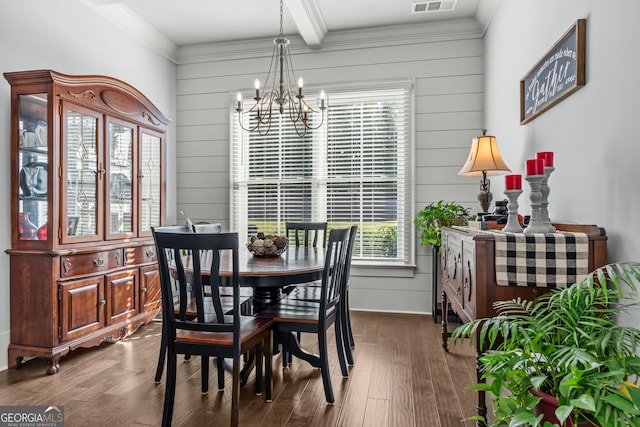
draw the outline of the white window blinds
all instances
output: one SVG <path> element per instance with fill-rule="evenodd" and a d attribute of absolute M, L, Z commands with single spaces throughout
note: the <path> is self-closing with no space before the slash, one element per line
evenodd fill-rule
<path fill-rule="evenodd" d="M 320 129 L 309 131 L 305 137 L 299 137 L 285 115 L 276 115 L 269 135 L 263 136 L 241 130 L 235 114 L 232 135 L 232 183 L 231 212 L 233 229 L 248 236 L 260 231 L 267 233 L 284 234 L 286 221 L 327 221 L 330 229 L 357 224 L 359 230 L 353 259 L 372 262 L 406 264 L 412 262 L 412 229 L 411 206 L 412 183 L 410 155 L 411 147 L 410 117 L 411 111 L 411 88 L 408 84 L 401 87 L 336 92 L 332 91 L 329 99 L 326 122 Z"/>

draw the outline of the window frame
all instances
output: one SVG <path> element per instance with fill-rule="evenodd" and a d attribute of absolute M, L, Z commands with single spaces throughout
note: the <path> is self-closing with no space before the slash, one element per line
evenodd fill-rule
<path fill-rule="evenodd" d="M 354 255 L 354 264 L 365 266 L 404 267 L 415 267 L 415 229 L 413 223 L 415 200 L 415 150 L 414 146 L 415 130 L 414 120 L 415 102 L 415 85 L 413 80 L 385 81 L 339 84 L 324 88 L 328 95 L 327 101 L 330 106 L 333 98 L 342 98 L 351 94 L 356 95 L 363 92 L 382 92 L 392 90 L 407 91 L 403 102 L 406 108 L 404 114 L 405 118 L 403 148 L 404 164 L 403 195 L 398 194 L 396 218 L 399 230 L 401 218 L 404 230 L 403 243 L 397 245 L 398 250 L 402 249 L 402 255 L 395 258 L 371 257 L 358 257 Z M 240 182 L 235 179 L 236 169 L 235 160 L 239 154 L 245 161 L 248 153 L 249 132 L 239 130 L 238 117 L 235 111 L 236 99 L 235 94 L 230 100 L 230 188 L 230 224 L 234 230 L 238 221 L 236 217 L 248 217 L 248 207 L 234 200 L 242 185 L 247 185 L 249 181 Z M 332 120 L 328 116 L 321 129 L 313 132 L 313 145 L 322 149 L 313 148 L 313 165 L 324 164 L 313 169 L 312 189 L 327 193 L 326 162 L 329 138 L 327 121 Z M 318 205 L 313 209 L 314 213 L 310 221 L 326 221 L 326 197 L 313 196 L 312 203 Z M 235 141 L 236 135 L 239 135 L 238 142 L 240 146 L 238 152 Z M 279 218 L 282 228 L 284 233 L 284 219 Z M 308 88 L 307 93 L 315 93 L 314 88 Z M 353 181 L 362 184 L 366 180 Z M 326 175 L 318 177 L 320 171 Z M 246 101 L 250 96 L 242 96 Z M 400 154 L 396 159 L 401 161 Z"/>

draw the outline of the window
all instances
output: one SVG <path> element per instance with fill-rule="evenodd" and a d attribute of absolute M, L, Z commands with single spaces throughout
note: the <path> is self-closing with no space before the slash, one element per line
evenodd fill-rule
<path fill-rule="evenodd" d="M 263 136 L 241 130 L 234 115 L 232 134 L 232 189 L 231 206 L 232 226 L 234 230 L 246 230 L 249 237 L 259 231 L 269 234 L 284 234 L 286 221 L 327 221 L 330 229 L 357 224 L 359 229 L 354 255 L 355 260 L 378 263 L 409 264 L 413 262 L 412 243 L 412 192 L 410 111 L 411 107 L 411 87 L 408 83 L 378 89 L 331 91 L 328 104 L 326 122 L 319 129 L 310 131 L 303 137 L 299 137 L 285 115 L 276 117 L 269 135 Z"/>

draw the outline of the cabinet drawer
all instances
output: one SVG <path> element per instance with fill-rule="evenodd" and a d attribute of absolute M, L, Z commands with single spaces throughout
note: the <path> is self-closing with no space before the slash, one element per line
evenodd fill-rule
<path fill-rule="evenodd" d="M 113 249 L 115 250 L 97 252 L 85 254 L 80 254 L 61 257 L 61 277 L 70 277 L 106 271 L 123 266 L 124 261 L 122 249 Z"/>
<path fill-rule="evenodd" d="M 126 256 L 125 259 L 127 265 L 134 265 L 150 263 L 154 263 L 157 261 L 155 245 L 148 245 L 144 246 L 130 248 L 126 248 L 125 251 Z"/>

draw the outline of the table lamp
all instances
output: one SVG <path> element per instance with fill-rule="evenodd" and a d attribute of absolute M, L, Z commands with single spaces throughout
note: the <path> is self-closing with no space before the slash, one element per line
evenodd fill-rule
<path fill-rule="evenodd" d="M 511 172 L 502 159 L 497 146 L 496 137 L 486 135 L 487 130 L 483 128 L 483 135 L 473 138 L 470 153 L 466 162 L 458 173 L 461 176 L 482 176 L 480 183 L 480 191 L 478 198 L 482 208 L 482 213 L 487 213 L 492 199 L 492 195 L 490 191 L 490 180 L 486 177 L 489 175 L 496 175 L 502 172 Z"/>

